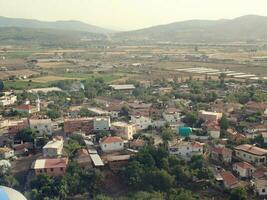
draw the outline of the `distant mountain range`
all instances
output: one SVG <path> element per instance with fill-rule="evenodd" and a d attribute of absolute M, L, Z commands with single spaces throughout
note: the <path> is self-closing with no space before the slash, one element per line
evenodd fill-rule
<path fill-rule="evenodd" d="M 254 15 L 247 15 L 235 19 L 209 20 L 193 20 L 171 23 L 133 31 L 121 32 L 117 32 L 107 29 L 77 21 L 63 21 L 47 22 L 35 20 L 0 17 L 0 43 L 5 42 L 14 41 L 23 42 L 24 40 L 28 42 L 34 41 L 38 43 L 49 43 L 64 41 L 81 41 L 82 38 L 103 40 L 110 39 L 117 41 L 142 41 L 163 42 L 198 43 L 235 42 L 258 41 L 267 41 L 267 17 Z"/>
<path fill-rule="evenodd" d="M 194 20 L 178 22 L 165 25 L 156 26 L 139 30 L 126 32 L 122 32 L 115 34 L 115 39 L 124 40 L 133 40 L 138 41 L 142 40 L 170 42 L 183 42 L 187 43 L 198 42 L 230 42 L 247 41 L 254 40 L 260 41 L 262 40 L 267 41 L 267 17 L 261 16 L 252 15 L 244 16 L 230 20 L 225 19 L 221 20 Z"/>
<path fill-rule="evenodd" d="M 105 34 L 109 33 L 113 33 L 114 31 L 103 28 L 96 26 L 88 24 L 78 21 L 58 21 L 50 22 L 35 20 L 30 19 L 10 18 L 4 17 L 0 17 L 0 27 L 15 27 L 28 28 L 47 29 L 68 30 L 72 31 L 87 32 Z"/>

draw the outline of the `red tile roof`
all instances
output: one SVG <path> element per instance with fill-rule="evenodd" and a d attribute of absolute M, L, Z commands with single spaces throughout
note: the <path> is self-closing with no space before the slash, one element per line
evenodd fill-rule
<path fill-rule="evenodd" d="M 61 158 L 57 159 L 47 159 L 45 160 L 45 164 L 44 168 L 59 168 L 63 167 L 61 168 L 66 168 L 68 161 L 68 159 L 66 158 Z"/>
<path fill-rule="evenodd" d="M 15 108 L 17 109 L 22 110 L 31 110 L 33 107 L 30 105 L 19 105 Z"/>
<path fill-rule="evenodd" d="M 223 155 L 228 154 L 232 154 L 232 150 L 228 148 L 224 147 L 213 147 L 212 146 L 211 151 L 216 153 L 219 154 Z"/>
<path fill-rule="evenodd" d="M 240 145 L 236 147 L 235 146 L 235 150 L 239 150 L 252 154 L 261 156 L 263 155 L 267 155 L 267 150 L 262 148 L 257 147 L 252 145 L 246 144 L 242 144 L 244 145 Z"/>
<path fill-rule="evenodd" d="M 196 142 L 198 141 L 193 141 L 192 143 L 192 147 L 196 148 L 200 148 L 204 146 L 204 143 Z"/>
<path fill-rule="evenodd" d="M 167 108 L 164 112 L 168 114 L 173 114 L 179 112 L 180 112 L 180 110 L 176 108 Z"/>
<path fill-rule="evenodd" d="M 230 172 L 226 171 L 222 172 L 221 171 L 220 175 L 223 179 L 226 185 L 230 186 L 230 187 L 238 183 L 238 181 L 236 177 Z"/>
<path fill-rule="evenodd" d="M 105 144 L 110 143 L 116 143 L 123 142 L 123 140 L 119 137 L 114 137 L 108 136 L 110 137 L 105 137 L 101 139 L 100 143 L 107 143 Z"/>
<path fill-rule="evenodd" d="M 253 175 L 254 178 L 259 179 L 265 177 L 266 177 L 267 173 L 267 167 L 263 166 L 257 169 L 256 170 Z"/>
<path fill-rule="evenodd" d="M 250 169 L 254 168 L 254 166 L 246 162 L 240 162 L 233 164 L 236 165 L 241 168 L 246 169 Z"/>
<path fill-rule="evenodd" d="M 77 156 L 79 157 L 80 156 L 89 155 L 88 151 L 85 149 L 79 149 L 77 152 Z"/>

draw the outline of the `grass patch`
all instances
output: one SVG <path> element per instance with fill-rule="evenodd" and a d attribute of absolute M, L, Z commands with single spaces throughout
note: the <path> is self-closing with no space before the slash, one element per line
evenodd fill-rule
<path fill-rule="evenodd" d="M 6 89 L 21 90 L 25 90 L 35 88 L 50 87 L 52 83 L 45 83 L 31 82 L 31 83 L 27 81 L 15 80 L 17 81 L 4 81 L 5 90 Z"/>
<path fill-rule="evenodd" d="M 44 77 L 40 77 L 31 79 L 33 81 L 31 82 L 38 83 L 45 83 L 54 82 L 62 80 L 79 80 L 83 78 L 66 77 L 56 76 L 42 76 Z"/>
<path fill-rule="evenodd" d="M 61 80 L 92 80 L 95 78 L 103 78 L 104 81 L 108 83 L 121 78 L 124 76 L 121 74 L 104 74 L 106 75 L 98 74 L 88 74 L 70 73 L 66 73 L 70 76 L 65 76 L 60 74 L 60 76 L 46 76 L 30 79 L 33 81 L 31 82 L 30 82 L 27 80 L 4 81 L 5 89 L 22 90 L 26 90 L 35 88 L 39 88 L 50 87 L 57 82 Z"/>

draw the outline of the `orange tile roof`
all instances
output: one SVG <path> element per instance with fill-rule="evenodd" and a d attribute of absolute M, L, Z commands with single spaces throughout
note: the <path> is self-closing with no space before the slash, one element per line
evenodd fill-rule
<path fill-rule="evenodd" d="M 123 141 L 120 137 L 116 137 L 108 136 L 110 137 L 105 137 L 101 139 L 100 143 L 107 143 L 105 144 L 110 143 L 114 143 L 123 142 Z"/>

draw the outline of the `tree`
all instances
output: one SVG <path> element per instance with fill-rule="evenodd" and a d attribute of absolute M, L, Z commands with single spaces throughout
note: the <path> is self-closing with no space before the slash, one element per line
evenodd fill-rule
<path fill-rule="evenodd" d="M 61 115 L 60 111 L 56 110 L 51 110 L 47 111 L 46 115 L 50 118 L 52 119 L 56 119 L 60 117 Z"/>
<path fill-rule="evenodd" d="M 204 158 L 200 155 L 196 155 L 192 156 L 192 157 L 189 164 L 191 167 L 191 168 L 195 169 L 199 169 L 203 167 L 204 165 Z"/>
<path fill-rule="evenodd" d="M 167 171 L 163 170 L 149 170 L 145 175 L 145 185 L 147 186 L 151 186 L 154 190 L 159 191 L 166 191 L 171 188 L 174 183 L 174 177 L 170 175 Z"/>
<path fill-rule="evenodd" d="M 223 87 L 225 86 L 225 82 L 226 74 L 225 73 L 221 73 L 219 76 L 220 82 L 220 86 Z"/>
<path fill-rule="evenodd" d="M 18 182 L 11 173 L 11 165 L 9 161 L 5 160 L 0 160 L 0 185 L 3 185 L 9 187 L 14 187 L 18 186 Z"/>
<path fill-rule="evenodd" d="M 38 176 L 30 182 L 31 193 L 30 194 L 32 199 L 35 200 L 51 199 L 55 199 L 59 197 L 59 191 L 60 191 L 59 187 L 61 187 L 61 178 L 59 177 L 54 177 L 44 174 Z"/>
<path fill-rule="evenodd" d="M 1 93 L 4 89 L 4 82 L 0 80 L 0 91 Z"/>
<path fill-rule="evenodd" d="M 130 198 L 127 199 L 132 200 L 130 199 L 143 200 L 164 200 L 164 195 L 162 193 L 156 192 L 147 192 L 141 191 L 136 193 L 133 195 L 128 197 Z"/>
<path fill-rule="evenodd" d="M 247 192 L 245 188 L 243 187 L 238 187 L 234 189 L 233 189 L 231 193 L 230 198 L 229 200 L 245 200 L 249 199 L 247 197 Z"/>
<path fill-rule="evenodd" d="M 129 107 L 127 106 L 122 106 L 121 111 L 120 109 L 120 113 L 122 116 L 129 117 Z"/>
<path fill-rule="evenodd" d="M 254 137 L 254 142 L 258 144 L 262 147 L 264 147 L 265 146 L 264 141 L 264 139 L 262 135 L 259 135 Z"/>
<path fill-rule="evenodd" d="M 124 174 L 126 178 L 128 185 L 136 189 L 141 188 L 143 184 L 143 177 L 145 173 L 144 168 L 144 166 L 140 164 L 141 163 L 137 161 L 133 161 L 129 163 L 129 164 L 126 168 L 124 172 Z"/>
<path fill-rule="evenodd" d="M 224 130 L 227 130 L 229 127 L 229 122 L 225 115 L 223 115 L 220 121 L 220 128 Z"/>
<path fill-rule="evenodd" d="M 194 127 L 194 126 L 197 122 L 198 118 L 196 114 L 197 113 L 192 112 L 188 112 L 188 114 L 187 112 L 183 120 L 188 126 L 190 126 Z"/>
<path fill-rule="evenodd" d="M 169 140 L 170 141 L 172 140 L 174 136 L 174 132 L 169 128 L 165 128 L 165 126 L 161 131 L 161 137 L 163 141 L 163 143 L 165 146 L 166 148 Z"/>
<path fill-rule="evenodd" d="M 198 199 L 194 197 L 191 191 L 183 189 L 172 189 L 168 194 L 168 199 L 171 200 L 195 200 Z"/>
<path fill-rule="evenodd" d="M 24 129 L 18 132 L 15 136 L 15 140 L 20 141 L 26 142 L 30 142 L 34 143 L 35 140 L 37 136 L 36 135 L 36 134 L 32 129 L 28 128 L 26 129 Z"/>

